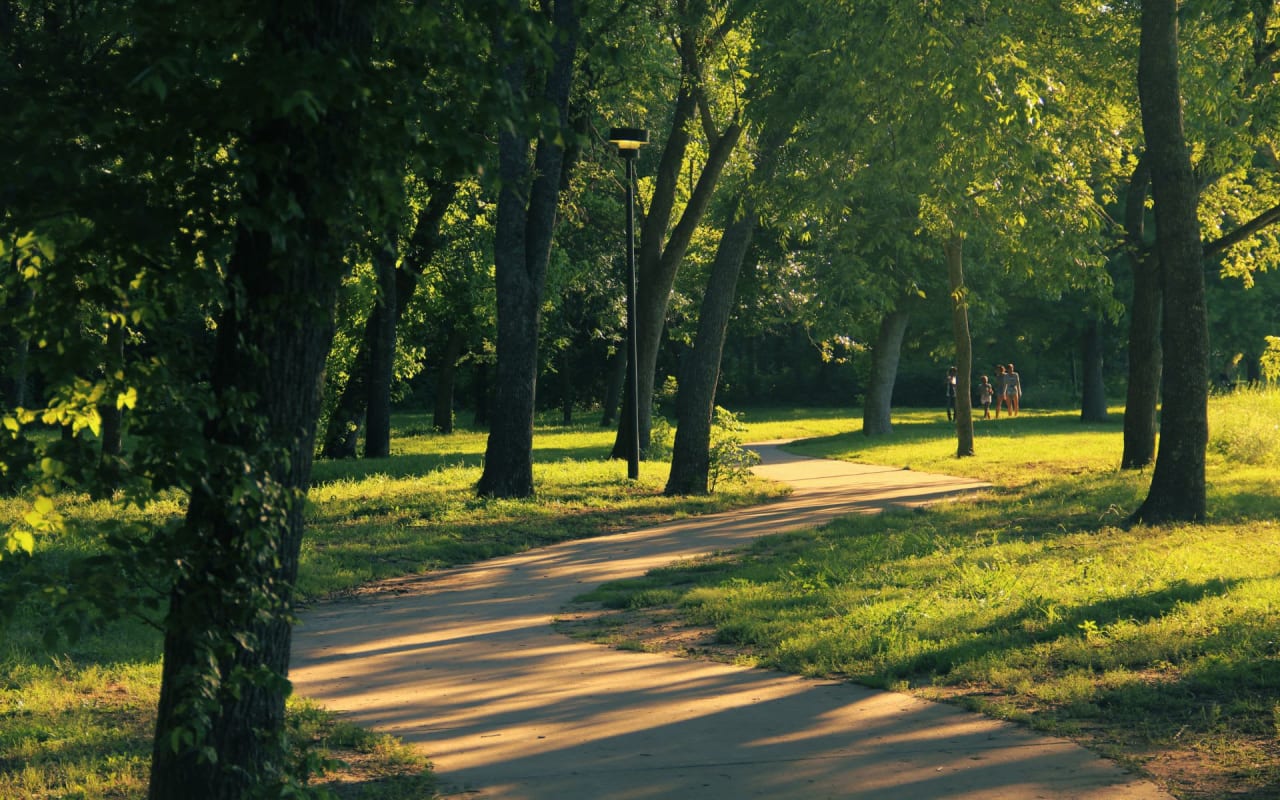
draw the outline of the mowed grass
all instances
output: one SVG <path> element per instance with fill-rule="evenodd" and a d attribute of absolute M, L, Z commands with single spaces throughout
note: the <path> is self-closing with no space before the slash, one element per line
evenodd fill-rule
<path fill-rule="evenodd" d="M 976 457 L 956 459 L 954 432 L 937 411 L 896 414 L 894 437 L 868 440 L 855 430 L 795 445 L 796 452 L 984 478 L 995 485 L 990 492 L 923 510 L 846 518 L 819 529 L 767 538 L 739 555 L 655 572 L 646 578 L 610 585 L 582 599 L 635 614 L 677 612 L 687 625 L 713 627 L 720 654 L 805 675 L 833 676 L 952 702 L 1077 740 L 1148 774 L 1182 798 L 1280 797 L 1280 437 L 1280 393 L 1213 398 L 1208 472 L 1210 520 L 1202 525 L 1125 527 L 1125 518 L 1144 498 L 1151 474 L 1118 470 L 1122 438 L 1121 415 L 1105 425 L 1081 425 L 1077 412 L 1026 412 L 1017 419 L 976 420 Z M 617 623 L 605 618 L 601 638 Z"/>
<path fill-rule="evenodd" d="M 569 539 L 597 535 L 677 516 L 704 513 L 758 502 L 781 491 L 760 482 L 721 486 L 721 491 L 708 498 L 674 499 L 661 496 L 669 465 L 643 462 L 639 482 L 627 481 L 625 463 L 607 460 L 614 433 L 594 426 L 539 426 L 535 437 L 537 498 L 524 501 L 485 500 L 474 497 L 487 434 L 466 430 L 445 437 L 431 432 L 427 416 L 398 415 L 390 459 L 316 463 L 309 526 L 303 547 L 298 593 L 304 602 L 337 595 L 381 578 L 415 573 Z M 48 620 L 37 597 L 22 607 L 0 641 L 0 799 L 85 798 L 139 798 L 145 796 L 159 679 L 160 639 L 155 629 L 138 622 L 121 623 L 50 651 L 41 642 Z M 338 771 L 340 795 L 384 800 L 429 796 L 426 760 L 411 757 L 391 740 L 357 733 L 305 704 L 293 712 L 299 743 L 353 764 Z M 37 557 L 40 568 L 56 575 L 70 558 L 98 550 L 97 525 L 125 513 L 109 505 L 70 495 L 59 500 L 60 511 L 78 522 L 79 533 L 40 542 Z M 181 497 L 171 497 L 133 515 L 157 524 L 183 513 Z M 0 524 L 26 511 L 21 501 L 0 499 Z M 16 557 L 6 556 L 0 571 L 13 566 Z"/>

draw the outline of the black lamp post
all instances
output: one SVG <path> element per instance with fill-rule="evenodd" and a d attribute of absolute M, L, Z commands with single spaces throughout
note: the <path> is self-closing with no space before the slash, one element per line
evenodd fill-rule
<path fill-rule="evenodd" d="M 628 382 L 629 386 L 627 400 L 629 408 L 625 421 L 628 431 L 628 477 L 636 480 L 639 476 L 639 432 L 636 297 L 636 271 L 634 217 L 635 161 L 639 148 L 649 140 L 648 131 L 640 128 L 611 128 L 609 141 L 616 145 L 626 164 L 626 220 L 627 274 Z"/>

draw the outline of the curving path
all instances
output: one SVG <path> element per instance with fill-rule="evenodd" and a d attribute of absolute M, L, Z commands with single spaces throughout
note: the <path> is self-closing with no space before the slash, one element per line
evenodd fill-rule
<path fill-rule="evenodd" d="M 1156 787 L 1077 746 L 944 705 L 848 684 L 653 654 L 618 651 L 569 639 L 552 630 L 551 621 L 564 605 L 587 588 L 700 554 L 740 546 L 761 535 L 820 524 L 840 515 L 929 502 L 986 484 L 925 473 L 800 457 L 763 444 L 758 474 L 793 485 L 793 495 L 777 503 L 603 537 L 571 542 L 450 570 L 390 581 L 357 598 L 323 604 L 303 614 L 294 642 L 292 677 L 296 690 L 360 724 L 398 735 L 432 757 L 445 797 L 571 800 L 794 798 L 1169 798 Z"/>

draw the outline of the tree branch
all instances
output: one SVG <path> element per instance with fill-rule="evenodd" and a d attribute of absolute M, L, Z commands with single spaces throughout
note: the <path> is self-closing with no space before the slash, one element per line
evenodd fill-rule
<path fill-rule="evenodd" d="M 1255 234 L 1265 228 L 1280 221 L 1280 204 L 1261 213 L 1248 222 L 1217 239 L 1203 243 L 1203 253 L 1206 258 L 1217 254 Z"/>

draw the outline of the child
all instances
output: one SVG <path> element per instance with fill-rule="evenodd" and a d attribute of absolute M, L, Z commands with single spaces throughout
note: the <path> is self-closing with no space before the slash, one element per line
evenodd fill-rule
<path fill-rule="evenodd" d="M 982 375 L 979 388 L 979 400 L 984 410 L 984 419 L 990 419 L 990 406 L 993 398 L 994 392 L 987 375 Z"/>

